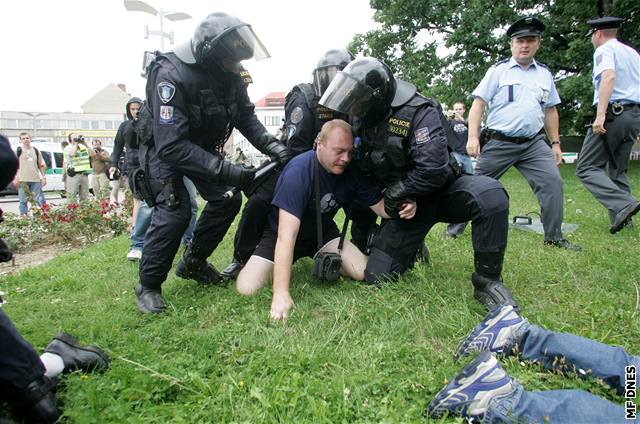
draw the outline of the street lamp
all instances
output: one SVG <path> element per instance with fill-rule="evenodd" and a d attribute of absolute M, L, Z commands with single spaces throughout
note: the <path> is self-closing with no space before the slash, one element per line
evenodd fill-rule
<path fill-rule="evenodd" d="M 46 113 L 30 112 L 19 112 L 19 113 L 27 115 L 33 118 L 33 128 L 34 132 L 33 137 L 34 141 L 37 137 L 37 118 L 43 116 L 50 116 Z"/>
<path fill-rule="evenodd" d="M 159 15 L 160 21 L 160 31 L 150 30 L 146 24 L 145 26 L 144 33 L 145 39 L 149 39 L 149 35 L 159 35 L 161 42 L 161 51 L 164 52 L 164 38 L 167 37 L 172 45 L 174 41 L 174 34 L 172 30 L 170 33 L 165 33 L 164 30 L 163 20 L 165 18 L 171 21 L 177 21 L 189 19 L 192 17 L 184 12 L 169 12 L 165 11 L 161 8 L 158 10 L 144 1 L 138 0 L 124 0 L 124 6 L 128 11 L 148 13 L 154 15 Z"/>

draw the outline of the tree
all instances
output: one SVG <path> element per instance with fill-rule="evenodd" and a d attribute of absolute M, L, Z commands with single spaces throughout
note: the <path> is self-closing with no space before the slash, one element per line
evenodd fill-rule
<path fill-rule="evenodd" d="M 591 78 L 593 48 L 586 34 L 588 27 L 585 21 L 600 14 L 625 18 L 619 38 L 633 46 L 640 46 L 640 3 L 636 0 L 599 0 L 595 2 L 575 0 L 371 0 L 370 5 L 375 10 L 374 19 L 381 24 L 380 28 L 355 36 L 349 47 L 352 51 L 379 58 L 389 65 L 397 76 L 412 82 L 425 94 L 449 105 L 461 99 L 467 99 L 489 67 L 501 59 L 511 56 L 505 32 L 509 25 L 521 17 L 536 15 L 547 25 L 536 59 L 548 66 L 554 75 L 563 103 L 560 107 L 562 135 L 584 134 L 584 127 L 593 116 L 592 103 L 593 89 Z"/>

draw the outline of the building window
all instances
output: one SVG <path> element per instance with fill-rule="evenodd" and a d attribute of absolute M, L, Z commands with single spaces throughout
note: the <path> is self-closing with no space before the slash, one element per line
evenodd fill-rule
<path fill-rule="evenodd" d="M 1 124 L 2 128 L 9 129 L 17 129 L 18 127 L 18 121 L 15 119 L 3 119 Z"/>
<path fill-rule="evenodd" d="M 81 124 L 81 129 L 90 129 L 91 127 L 91 122 L 86 120 L 83 120 L 78 122 Z"/>
<path fill-rule="evenodd" d="M 96 130 L 99 129 L 99 121 L 95 120 L 92 120 L 91 123 L 91 128 L 92 130 Z"/>
<path fill-rule="evenodd" d="M 265 126 L 280 126 L 281 122 L 281 117 L 279 116 L 265 116 L 264 120 L 265 122 Z"/>
<path fill-rule="evenodd" d="M 105 129 L 109 130 L 113 130 L 114 129 L 113 125 L 113 121 L 104 121 L 105 127 Z"/>

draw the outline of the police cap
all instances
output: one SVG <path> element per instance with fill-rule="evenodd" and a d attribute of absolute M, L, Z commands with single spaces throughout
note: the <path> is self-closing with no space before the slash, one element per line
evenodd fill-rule
<path fill-rule="evenodd" d="M 507 31 L 507 36 L 511 38 L 517 38 L 529 36 L 534 36 L 539 37 L 542 31 L 544 31 L 545 27 L 541 20 L 535 17 L 526 17 L 517 21 L 510 26 Z"/>
<path fill-rule="evenodd" d="M 624 20 L 622 18 L 614 17 L 603 17 L 597 19 L 587 20 L 587 23 L 590 27 L 589 32 L 588 30 L 587 37 L 597 30 L 606 29 L 618 29 Z"/>

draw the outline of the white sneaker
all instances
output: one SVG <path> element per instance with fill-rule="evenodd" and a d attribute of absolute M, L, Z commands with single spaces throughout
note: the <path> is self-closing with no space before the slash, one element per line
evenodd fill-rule
<path fill-rule="evenodd" d="M 142 255 L 142 251 L 138 249 L 131 249 L 127 255 L 127 259 L 130 261 L 138 261 L 140 260 Z"/>

